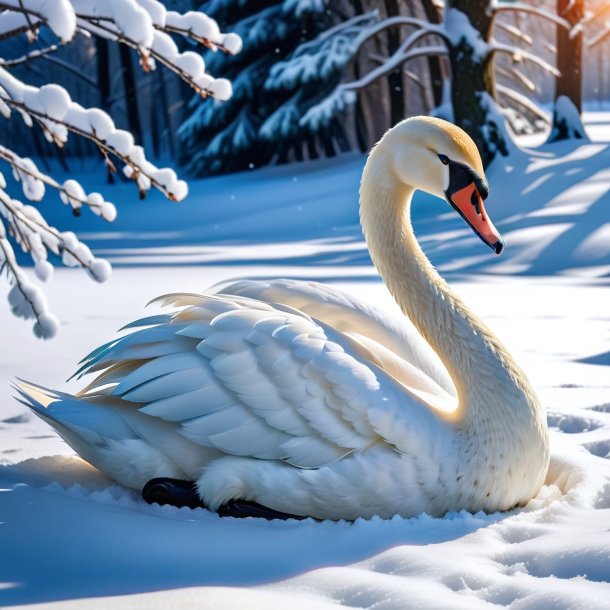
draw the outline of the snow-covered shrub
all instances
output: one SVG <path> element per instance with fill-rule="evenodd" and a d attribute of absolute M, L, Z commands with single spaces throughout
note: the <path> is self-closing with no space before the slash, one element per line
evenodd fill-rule
<path fill-rule="evenodd" d="M 71 42 L 77 35 L 96 36 L 135 49 L 144 71 L 154 70 L 158 63 L 178 75 L 201 97 L 227 100 L 232 94 L 231 82 L 208 75 L 202 56 L 192 51 L 180 52 L 172 36 L 182 36 L 214 51 L 219 49 L 228 54 L 239 53 L 242 45 L 240 37 L 232 33 L 222 34 L 216 22 L 204 13 L 191 11 L 183 13 L 169 10 L 158 0 L 5 0 L 0 7 L 0 40 L 25 35 L 31 43 L 37 41 L 40 30 L 45 30 L 56 39 L 47 49 L 32 45 L 32 51 L 16 59 L 6 60 L 0 57 L 0 112 L 6 120 L 18 114 L 28 127 L 37 126 L 49 142 L 62 148 L 71 134 L 90 140 L 99 148 L 110 171 L 116 171 L 113 157 L 121 164 L 123 173 L 135 182 L 142 197 L 153 187 L 174 202 L 186 198 L 188 187 L 170 168 L 158 168 L 146 158 L 143 148 L 135 143 L 131 133 L 117 128 L 110 116 L 98 108 L 84 108 L 72 99 L 65 89 L 54 83 L 34 87 L 15 77 L 10 70 Z M 54 336 L 59 324 L 48 309 L 44 295 L 17 264 L 12 245 L 16 244 L 32 257 L 36 277 L 44 283 L 52 275 L 54 256 L 66 265 L 83 267 L 94 280 L 104 283 L 110 275 L 110 263 L 94 256 L 89 248 L 72 232 L 63 232 L 47 223 L 37 207 L 12 198 L 7 194 L 5 177 L 0 172 L 0 271 L 5 273 L 11 286 L 8 296 L 10 306 L 15 316 L 35 320 L 34 333 L 43 338 Z M 78 216 L 84 207 L 111 223 L 117 215 L 116 208 L 99 193 L 87 193 L 75 179 L 68 179 L 61 184 L 40 170 L 31 159 L 20 157 L 8 148 L 0 145 L 0 159 L 7 163 L 27 200 L 38 203 L 43 199 L 47 186 L 58 191 L 61 200 Z"/>
<path fill-rule="evenodd" d="M 548 142 L 553 142 L 558 140 L 571 138 L 588 140 L 585 129 L 582 122 L 580 114 L 571 100 L 565 96 L 559 96 L 555 102 L 553 110 L 553 127 L 548 138 Z"/>

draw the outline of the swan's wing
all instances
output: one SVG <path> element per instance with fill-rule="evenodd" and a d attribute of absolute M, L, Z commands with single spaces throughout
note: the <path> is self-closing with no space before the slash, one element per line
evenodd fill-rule
<path fill-rule="evenodd" d="M 195 443 L 235 455 L 283 460 L 300 467 L 317 467 L 383 441 L 403 452 L 415 451 L 424 438 L 430 438 L 439 424 L 435 416 L 415 395 L 408 392 L 376 366 L 362 361 L 350 354 L 349 338 L 319 324 L 305 314 L 239 296 L 217 295 L 175 295 L 163 298 L 166 303 L 184 307 L 178 313 L 144 319 L 142 323 L 154 326 L 138 330 L 100 348 L 87 357 L 79 373 L 98 372 L 98 377 L 79 394 L 84 399 L 103 396 L 119 397 L 144 413 L 176 424 L 180 433 Z"/>
<path fill-rule="evenodd" d="M 333 287 L 318 282 L 283 279 L 269 280 L 241 280 L 223 287 L 219 293 L 245 296 L 269 303 L 281 303 L 299 310 L 356 340 L 358 344 L 367 350 L 365 357 L 373 356 L 373 361 L 409 387 L 418 386 L 425 376 L 432 392 L 439 390 L 445 401 L 455 397 L 455 388 L 442 362 L 409 320 L 403 316 L 380 310 L 355 297 Z M 431 388 L 436 383 L 440 388 Z"/>

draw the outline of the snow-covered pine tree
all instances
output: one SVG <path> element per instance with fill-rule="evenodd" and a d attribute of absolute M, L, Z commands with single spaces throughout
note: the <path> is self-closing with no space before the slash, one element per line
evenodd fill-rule
<path fill-rule="evenodd" d="M 328 0 L 209 0 L 200 8 L 241 36 L 244 42 L 244 51 L 235 57 L 215 55 L 207 61 L 211 70 L 233 81 L 233 95 L 231 99 L 220 107 L 192 100 L 193 112 L 181 127 L 179 133 L 182 143 L 182 160 L 193 175 L 206 175 L 226 171 L 236 171 L 265 165 L 273 159 L 279 162 L 334 154 L 337 149 L 347 150 L 348 145 L 339 121 L 332 122 L 322 131 L 301 125 L 300 118 L 310 107 L 325 97 L 340 81 L 342 73 L 334 68 L 331 61 L 308 65 L 306 82 L 293 79 L 289 73 L 277 69 L 299 44 L 305 45 L 327 27 L 331 17 L 328 8 Z"/>
<path fill-rule="evenodd" d="M 10 60 L 0 57 L 0 112 L 7 121 L 18 115 L 28 127 L 37 126 L 48 141 L 61 148 L 71 134 L 89 140 L 98 147 L 110 169 L 115 171 L 113 158 L 122 164 L 122 172 L 135 182 L 142 198 L 153 187 L 175 202 L 187 196 L 188 186 L 169 168 L 158 168 L 148 160 L 142 147 L 135 144 L 133 134 L 116 127 L 109 115 L 99 108 L 85 108 L 73 101 L 65 89 L 54 83 L 34 87 L 16 77 L 12 69 L 53 52 L 82 33 L 135 49 L 143 69 L 149 71 L 159 64 L 176 74 L 203 98 L 228 99 L 231 94 L 230 82 L 207 74 L 201 55 L 190 51 L 180 52 L 172 37 L 181 36 L 212 49 L 221 49 L 229 54 L 240 52 L 241 40 L 234 34 L 222 34 L 215 21 L 202 13 L 168 11 L 158 0 L 57 0 L 3 0 L 0 4 L 0 40 L 25 35 L 31 43 L 31 51 Z M 24 203 L 7 195 L 5 177 L 0 173 L 0 274 L 5 274 L 11 286 L 8 297 L 12 312 L 19 317 L 35 320 L 34 331 L 37 336 L 47 338 L 54 335 L 58 327 L 58 321 L 49 311 L 42 291 L 18 265 L 13 248 L 14 243 L 32 257 L 36 277 L 42 281 L 48 280 L 58 259 L 66 266 L 83 267 L 94 280 L 102 282 L 110 276 L 110 266 L 107 261 L 95 257 L 89 248 L 71 232 L 62 231 L 48 224 L 37 206 Z M 75 179 L 69 179 L 61 183 L 40 170 L 30 158 L 20 156 L 8 147 L 0 146 L 0 160 L 8 164 L 26 199 L 35 203 L 43 199 L 47 186 L 57 191 L 61 200 L 78 216 L 85 207 L 110 223 L 116 216 L 116 208 L 99 193 L 87 193 Z M 53 40 L 46 46 L 38 43 L 40 30 L 45 30 Z"/>

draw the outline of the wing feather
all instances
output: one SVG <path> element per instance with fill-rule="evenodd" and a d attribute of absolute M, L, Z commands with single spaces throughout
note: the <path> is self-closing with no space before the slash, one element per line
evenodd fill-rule
<path fill-rule="evenodd" d="M 455 397 L 455 388 L 444 366 L 438 357 L 409 321 L 396 313 L 379 310 L 355 297 L 326 284 L 285 279 L 263 280 L 242 280 L 224 285 L 218 294 L 239 295 L 271 303 L 280 302 L 286 307 L 296 308 L 304 316 L 310 316 L 317 322 L 321 322 L 349 336 L 356 335 L 369 337 L 378 345 L 385 346 L 385 353 L 379 354 L 381 368 L 386 368 L 386 355 L 390 352 L 411 364 L 418 370 L 422 371 L 448 394 Z M 399 381 L 410 381 L 409 373 L 412 369 L 397 371 Z"/>
<path fill-rule="evenodd" d="M 220 293 L 213 295 L 166 295 L 158 300 L 164 304 L 182 308 L 170 315 L 147 317 L 128 326 L 139 329 L 92 352 L 84 361 L 79 374 L 102 371 L 87 389 L 92 393 L 113 383 L 112 399 L 123 398 L 143 414 L 177 424 L 176 431 L 195 443 L 234 455 L 281 460 L 303 468 L 315 468 L 381 441 L 391 442 L 401 449 L 410 446 L 390 424 L 407 436 L 418 433 L 409 421 L 413 411 L 424 408 L 417 398 L 406 392 L 379 366 L 355 352 L 349 336 L 294 309 L 293 301 L 286 306 L 253 300 L 248 294 L 231 295 Z M 337 298 L 324 292 L 323 296 L 336 308 Z"/>

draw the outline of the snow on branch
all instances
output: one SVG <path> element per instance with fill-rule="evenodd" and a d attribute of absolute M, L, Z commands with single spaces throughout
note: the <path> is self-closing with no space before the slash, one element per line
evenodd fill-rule
<path fill-rule="evenodd" d="M 43 24 L 47 25 L 56 36 L 64 43 L 69 42 L 74 36 L 76 29 L 76 19 L 74 7 L 70 0 L 0 0 L 0 9 L 7 11 L 0 22 L 0 34 L 9 34 L 14 31 L 18 31 L 25 27 L 34 37 L 36 28 Z"/>
<path fill-rule="evenodd" d="M 606 23 L 605 28 L 603 29 L 597 34 L 587 42 L 588 48 L 594 48 L 602 43 L 610 37 L 610 23 Z"/>
<path fill-rule="evenodd" d="M 363 30 L 367 30 L 378 18 L 378 11 L 372 11 L 364 15 L 359 15 L 340 24 L 324 32 L 316 38 L 301 45 L 289 59 L 274 64 L 264 85 L 267 90 L 286 88 L 291 90 L 295 85 L 302 84 L 321 78 L 326 79 L 334 72 L 338 72 L 350 62 L 357 52 L 358 48 L 355 41 L 359 38 Z"/>
<path fill-rule="evenodd" d="M 497 92 L 510 99 L 518 105 L 527 110 L 535 116 L 547 123 L 551 123 L 549 116 L 527 97 L 509 88 L 497 83 L 496 88 Z"/>
<path fill-rule="evenodd" d="M 529 91 L 534 93 L 537 89 L 535 83 L 519 70 L 512 66 L 507 70 L 500 66 L 496 66 L 496 71 L 500 74 L 519 83 Z"/>
<path fill-rule="evenodd" d="M 377 10 L 354 17 L 328 30 L 313 40 L 301 45 L 289 60 L 277 63 L 272 69 L 265 85 L 267 89 L 291 88 L 298 84 L 305 84 L 321 77 L 326 79 L 334 72 L 338 72 L 351 62 L 367 42 L 379 34 L 392 28 L 409 27 L 417 28 L 414 42 L 428 35 L 436 35 L 446 39 L 446 33 L 442 26 L 406 16 L 397 16 L 378 21 L 379 15 Z M 337 103 L 341 96 L 335 96 L 329 107 L 340 109 L 343 103 Z"/>
<path fill-rule="evenodd" d="M 572 29 L 571 24 L 565 19 L 557 15 L 553 12 L 549 12 L 539 7 L 533 6 L 528 4 L 517 2 L 506 3 L 496 2 L 493 8 L 494 19 L 500 12 L 523 12 L 535 15 L 539 17 L 550 21 L 569 31 Z"/>
<path fill-rule="evenodd" d="M 527 60 L 537 65 L 547 72 L 555 76 L 559 76 L 560 72 L 557 68 L 538 56 L 525 50 L 495 42 L 491 46 L 491 52 L 500 52 L 510 55 L 514 63 L 520 63 L 525 60 Z"/>
<path fill-rule="evenodd" d="M 501 22 L 497 22 L 495 26 L 501 29 L 514 38 L 530 46 L 533 44 L 533 39 L 528 35 L 523 32 L 518 28 L 512 25 Z"/>
<path fill-rule="evenodd" d="M 358 80 L 341 84 L 335 88 L 334 92 L 320 103 L 310 108 L 300 121 L 301 126 L 317 130 L 320 126 L 328 123 L 336 114 L 355 102 L 356 98 L 355 91 L 366 87 L 379 78 L 390 73 L 410 60 L 422 57 L 447 54 L 447 48 L 441 45 L 433 46 L 417 47 L 408 51 L 406 44 L 409 40 L 414 42 L 426 34 L 421 32 L 415 32 L 422 35 L 417 37 L 413 36 L 404 43 L 390 58 L 373 70 Z"/>
<path fill-rule="evenodd" d="M 54 52 L 72 40 L 77 32 L 126 45 L 137 50 L 143 70 L 152 70 L 159 63 L 179 76 L 202 96 L 225 100 L 232 95 L 231 82 L 207 74 L 202 56 L 192 51 L 180 52 L 171 36 L 183 36 L 211 50 L 232 54 L 241 51 L 241 39 L 235 34 L 221 32 L 216 22 L 203 13 L 168 11 L 158 0 L 0 0 L 0 40 L 25 33 L 30 41 L 36 40 L 40 28 L 48 28 L 60 41 L 43 48 L 32 50 L 11 61 L 0 57 L 0 113 L 7 119 L 17 112 L 29 128 L 36 124 L 49 142 L 62 148 L 71 134 L 93 141 L 101 152 L 110 171 L 116 171 L 112 157 L 123 163 L 123 174 L 134 180 L 142 197 L 154 187 L 171 200 L 179 201 L 187 197 L 188 187 L 171 168 L 159 168 L 147 159 L 143 147 L 136 145 L 129 131 L 117 129 L 110 116 L 98 108 L 84 108 L 74 101 L 63 87 L 52 83 L 37 87 L 24 83 L 7 70 L 12 67 Z M 8 196 L 4 177 L 0 173 L 0 274 L 4 271 L 11 286 L 8 297 L 13 314 L 28 319 L 35 319 L 34 333 L 44 339 L 55 334 L 59 323 L 49 312 L 42 292 L 27 277 L 17 264 L 11 241 L 31 256 L 37 278 L 45 282 L 54 270 L 48 255 L 59 257 L 64 265 L 83 267 L 93 279 L 102 282 L 110 276 L 110 263 L 94 256 L 89 248 L 71 232 L 63 232 L 48 224 L 37 208 Z M 61 183 L 40 170 L 32 160 L 18 155 L 5 146 L 0 146 L 0 159 L 10 166 L 14 179 L 20 183 L 24 197 L 34 202 L 42 201 L 47 186 L 57 191 L 61 200 L 78 216 L 83 206 L 110 223 L 116 218 L 116 208 L 99 193 L 87 193 L 76 180 L 69 179 Z"/>
<path fill-rule="evenodd" d="M 604 17 L 610 15 L 610 6 L 607 2 L 603 2 L 597 6 L 587 10 L 584 18 L 582 22 L 586 25 Z"/>
<path fill-rule="evenodd" d="M 133 0 L 120 0 L 119 5 L 125 3 L 130 7 L 130 11 L 109 10 L 116 4 L 112 3 L 98 5 L 96 0 L 72 0 L 77 9 L 76 13 L 78 26 L 86 32 L 125 44 L 138 52 L 142 68 L 146 71 L 154 70 L 157 61 L 176 74 L 204 98 L 210 96 L 223 101 L 229 98 L 232 92 L 230 82 L 223 78 L 216 79 L 205 72 L 205 64 L 202 56 L 191 51 L 180 52 L 168 32 L 178 33 L 193 39 L 211 49 L 215 50 L 219 48 L 231 53 L 238 53 L 241 49 L 241 40 L 236 34 L 223 34 L 214 20 L 200 13 L 190 12 L 183 15 L 173 12 L 167 12 L 162 4 L 153 0 L 140 0 L 142 6 Z"/>
<path fill-rule="evenodd" d="M 0 66 L 10 68 L 44 56 L 48 56 L 50 54 L 55 52 L 61 48 L 61 45 L 57 44 L 52 44 L 45 48 L 41 49 L 36 49 L 23 55 L 20 57 L 9 60 L 0 57 Z"/>
<path fill-rule="evenodd" d="M 188 194 L 188 188 L 185 182 L 177 179 L 175 172 L 169 168 L 159 169 L 146 159 L 142 147 L 134 144 L 133 136 L 125 130 L 117 129 L 109 115 L 97 108 L 86 109 L 72 101 L 66 90 L 55 84 L 45 85 L 39 88 L 25 85 L 0 67 L 0 100 L 6 107 L 18 109 L 28 126 L 32 126 L 32 118 L 36 119 L 47 140 L 61 147 L 67 142 L 69 131 L 93 141 L 105 155 L 110 168 L 115 168 L 107 154 L 115 156 L 125 164 L 124 172 L 127 177 L 134 179 L 143 197 L 153 185 L 172 201 L 180 201 Z"/>
<path fill-rule="evenodd" d="M 112 203 L 105 201 L 102 195 L 94 192 L 87 195 L 82 187 L 76 180 L 70 179 L 61 184 L 51 177 L 40 171 L 34 162 L 28 158 L 22 158 L 9 149 L 0 145 L 0 158 L 11 166 L 14 179 L 21 183 L 24 196 L 31 201 L 41 201 L 45 194 L 45 184 L 59 191 L 61 200 L 73 210 L 74 215 L 78 216 L 82 206 L 86 206 L 95 214 L 110 222 L 116 218 L 116 207 Z"/>
<path fill-rule="evenodd" d="M 6 236 L 6 230 L 4 224 L 0 219 L 0 275 L 4 271 L 12 287 L 8 295 L 9 304 L 14 315 L 27 319 L 35 319 L 34 331 L 35 335 L 41 338 L 51 338 L 56 334 L 59 324 L 56 318 L 48 312 L 48 308 L 44 296 L 39 288 L 28 281 L 25 275 L 18 267 L 12 247 Z M 0 206 L 3 200 L 0 196 Z"/>

